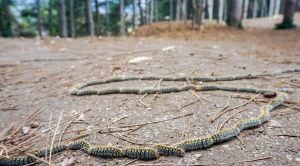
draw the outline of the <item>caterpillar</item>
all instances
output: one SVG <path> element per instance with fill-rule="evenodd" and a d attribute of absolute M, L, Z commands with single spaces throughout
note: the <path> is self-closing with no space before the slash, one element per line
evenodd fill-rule
<path fill-rule="evenodd" d="M 70 91 L 71 96 L 72 95 L 78 95 L 77 91 L 86 87 L 100 84 L 104 84 L 108 83 L 126 81 L 149 80 L 153 80 L 172 81 L 185 81 L 189 80 L 194 81 L 208 82 L 225 81 L 230 81 L 246 79 L 254 79 L 259 77 L 272 76 L 280 74 L 296 72 L 300 72 L 300 69 L 286 69 L 288 70 L 277 71 L 279 72 L 268 73 L 264 73 L 250 74 L 233 76 L 217 77 L 185 77 L 187 76 L 179 77 L 168 77 L 150 76 L 146 76 L 140 77 L 136 76 L 124 77 L 116 77 L 110 78 L 106 80 L 97 80 L 79 84 L 74 86 Z M 211 90 L 213 89 L 208 88 Z"/>
<path fill-rule="evenodd" d="M 97 146 L 95 147 L 91 147 L 88 151 L 87 153 L 92 156 L 100 157 L 105 158 L 111 158 L 122 157 L 123 155 L 121 149 L 115 147 L 109 146 Z"/>
<path fill-rule="evenodd" d="M 90 144 L 86 141 L 81 141 L 83 140 L 79 141 L 72 142 L 69 144 L 68 144 L 67 148 L 70 150 L 82 150 L 84 152 L 88 152 L 88 151 L 90 147 Z"/>
<path fill-rule="evenodd" d="M 187 152 L 191 151 L 200 150 L 208 148 L 213 145 L 214 141 L 211 136 L 209 136 L 202 138 L 198 138 L 190 140 L 185 141 L 175 146 L 178 148 L 179 148 L 183 149 L 183 151 Z"/>
<path fill-rule="evenodd" d="M 255 118 L 242 119 L 230 128 L 225 129 L 215 133 L 200 138 L 196 138 L 177 143 L 171 146 L 168 146 L 160 144 L 152 147 L 139 147 L 141 148 L 131 147 L 119 148 L 112 146 L 91 146 L 87 141 L 78 141 L 70 143 L 66 145 L 65 144 L 55 145 L 52 149 L 51 153 L 56 154 L 68 150 L 79 150 L 92 156 L 106 158 L 112 158 L 123 157 L 132 159 L 149 160 L 153 160 L 158 158 L 161 156 L 175 156 L 182 157 L 185 152 L 206 149 L 218 143 L 234 138 L 242 131 L 251 128 L 257 127 L 266 122 L 270 119 L 270 112 L 272 111 L 285 101 L 289 97 L 286 93 L 260 89 L 227 87 L 215 85 L 202 85 L 198 86 L 190 85 L 179 87 L 148 88 L 142 90 L 133 88 L 116 88 L 97 90 L 79 90 L 88 86 L 110 82 L 123 81 L 127 79 L 134 80 L 139 79 L 144 80 L 151 79 L 155 79 L 158 77 L 129 77 L 127 78 L 115 78 L 105 81 L 95 81 L 85 84 L 78 85 L 71 90 L 71 95 L 90 95 L 95 93 L 99 95 L 116 93 L 133 94 L 139 94 L 147 92 L 152 93 L 167 93 L 184 91 L 192 89 L 200 91 L 218 90 L 238 92 L 259 93 L 275 93 L 276 97 L 267 104 L 261 107 L 259 116 Z M 7 158 L 0 158 L 0 166 L 9 165 L 13 166 L 29 164 L 37 161 L 32 157 L 28 156 L 19 156 L 21 157 Z M 50 148 L 44 150 L 40 150 L 34 153 L 35 156 L 40 157 L 44 157 L 50 153 Z M 234 79 L 241 78 L 245 79 L 257 77 L 261 75 L 246 75 L 248 76 L 233 77 Z M 218 78 L 214 78 L 214 80 L 228 80 L 233 79 L 232 77 L 222 77 Z M 185 80 L 182 78 L 162 78 L 166 80 Z M 300 72 L 300 69 L 295 69 L 280 72 Z M 278 73 L 266 74 L 260 74 L 263 75 L 268 75 L 279 74 Z M 197 80 L 201 78 L 193 78 Z"/>
<path fill-rule="evenodd" d="M 154 148 L 155 149 L 158 151 L 159 155 L 166 156 L 177 156 L 181 157 L 184 156 L 184 152 L 181 148 L 177 148 L 175 147 L 169 146 L 158 144 L 159 145 L 155 145 Z"/>
<path fill-rule="evenodd" d="M 155 149 L 149 148 L 124 148 L 122 152 L 125 158 L 126 157 L 132 159 L 149 160 L 151 160 L 159 158 L 159 154 Z"/>

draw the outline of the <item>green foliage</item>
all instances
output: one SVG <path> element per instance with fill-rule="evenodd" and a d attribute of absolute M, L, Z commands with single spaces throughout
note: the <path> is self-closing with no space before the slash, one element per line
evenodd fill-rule
<path fill-rule="evenodd" d="M 19 36 L 24 37 L 32 38 L 36 36 L 37 35 L 35 30 L 31 29 L 21 29 L 19 33 Z"/>
<path fill-rule="evenodd" d="M 12 1 L 10 0 L 0 0 L 0 32 L 0 36 L 7 37 L 11 37 L 13 36 L 12 27 L 12 22 L 13 18 L 10 12 L 10 6 L 13 5 Z"/>
<path fill-rule="evenodd" d="M 278 24 L 276 24 L 275 29 L 278 30 L 283 30 L 292 29 L 296 28 L 296 27 L 295 23 L 294 25 L 292 21 L 283 21 L 282 23 Z"/>

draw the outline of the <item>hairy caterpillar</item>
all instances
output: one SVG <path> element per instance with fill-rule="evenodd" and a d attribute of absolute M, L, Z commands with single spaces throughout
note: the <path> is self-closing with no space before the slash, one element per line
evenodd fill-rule
<path fill-rule="evenodd" d="M 115 147 L 109 146 L 98 146 L 94 147 L 91 147 L 88 151 L 87 153 L 92 156 L 100 157 L 105 158 L 112 158 L 121 157 L 123 156 L 122 153 L 121 149 Z"/>
<path fill-rule="evenodd" d="M 51 154 L 55 154 L 65 151 L 67 148 L 67 146 L 62 144 L 60 145 L 55 145 L 52 149 Z M 45 157 L 45 156 L 50 154 L 50 148 L 48 148 L 44 150 L 40 150 L 34 153 L 35 156 L 40 157 Z"/>
<path fill-rule="evenodd" d="M 182 149 L 186 152 L 191 151 L 199 150 L 208 148 L 213 145 L 214 141 L 211 136 L 206 136 L 208 137 L 194 139 L 185 141 L 176 145 L 177 148 L 181 148 Z"/>
<path fill-rule="evenodd" d="M 125 157 L 133 159 L 149 160 L 153 160 L 158 158 L 159 157 L 159 153 L 154 149 L 150 148 L 124 148 L 122 152 L 124 156 Z"/>
<path fill-rule="evenodd" d="M 182 157 L 184 155 L 184 151 L 182 149 L 174 147 L 162 145 L 160 143 L 159 145 L 155 145 L 154 148 L 155 149 L 157 150 L 160 155 L 167 156 L 177 156 Z"/>
<path fill-rule="evenodd" d="M 67 149 L 74 150 L 81 150 L 85 152 L 89 152 L 88 151 L 90 147 L 90 144 L 86 141 L 78 141 L 70 143 L 67 147 L 69 148 Z"/>

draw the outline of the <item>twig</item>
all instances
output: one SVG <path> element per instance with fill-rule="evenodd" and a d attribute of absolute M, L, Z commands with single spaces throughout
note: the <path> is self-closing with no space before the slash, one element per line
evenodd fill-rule
<path fill-rule="evenodd" d="M 161 120 L 149 122 L 137 124 L 127 125 L 119 126 L 119 128 L 125 128 L 138 126 L 152 124 L 157 123 L 164 122 L 177 119 L 184 117 L 190 116 L 194 114 L 195 113 L 190 113 L 183 115 L 168 119 L 164 120 Z"/>
<path fill-rule="evenodd" d="M 225 119 L 223 123 L 222 122 L 220 126 L 219 126 L 217 131 L 219 131 L 223 128 L 226 123 L 227 122 L 233 117 L 237 115 L 239 113 L 245 111 L 245 109 L 242 109 L 238 111 L 227 118 Z"/>
<path fill-rule="evenodd" d="M 113 134 L 108 134 L 111 135 L 117 138 L 132 144 L 134 144 L 143 146 L 148 145 L 152 145 L 150 144 L 145 144 L 139 143 L 129 140 L 128 139 L 123 137 L 121 134 L 117 133 L 119 135 L 117 136 Z"/>
<path fill-rule="evenodd" d="M 53 115 L 52 111 L 51 111 L 48 123 L 48 129 L 52 128 L 51 127 L 52 115 Z M 49 144 L 50 139 L 51 135 L 51 132 L 48 133 L 47 142 L 47 147 Z M 49 151 L 46 151 L 45 157 L 46 161 L 48 156 L 46 155 L 48 155 L 47 152 Z"/>
<path fill-rule="evenodd" d="M 138 101 L 147 108 L 150 107 L 145 103 L 143 101 L 143 99 L 149 94 L 147 93 L 143 95 Z"/>
<path fill-rule="evenodd" d="M 209 103 L 213 103 L 211 101 L 203 97 L 201 97 L 194 92 L 196 91 L 190 90 L 188 91 L 193 95 L 201 102 L 203 100 Z"/>
<path fill-rule="evenodd" d="M 123 166 L 126 166 L 131 164 L 139 160 L 140 159 L 134 159 L 136 160 L 132 160 L 124 164 Z"/>
<path fill-rule="evenodd" d="M 235 137 L 240 141 L 240 142 L 243 146 L 244 144 L 244 142 L 241 136 L 239 135 Z"/>
<path fill-rule="evenodd" d="M 72 58 L 58 59 L 38 59 L 26 60 L 22 60 L 21 63 L 28 62 L 45 62 L 60 61 L 70 61 L 83 60 L 88 58 L 86 57 L 84 58 Z"/>
<path fill-rule="evenodd" d="M 162 83 L 162 78 L 161 78 L 158 83 L 157 85 L 157 89 L 160 89 L 161 81 Z M 153 97 L 153 100 L 157 97 L 159 93 L 157 92 L 156 92 Z"/>
<path fill-rule="evenodd" d="M 0 156 L 2 156 L 2 153 L 4 150 L 5 154 L 5 155 L 8 159 L 8 152 L 7 147 L 1 144 L 0 147 L 1 149 L 2 147 L 3 151 L 1 151 Z"/>
<path fill-rule="evenodd" d="M 227 102 L 226 103 L 218 112 L 216 116 L 211 119 L 211 123 L 212 123 L 218 118 L 221 116 L 223 111 L 227 111 L 226 110 L 228 107 L 230 102 L 231 96 L 231 94 L 228 98 Z"/>
<path fill-rule="evenodd" d="M 293 105 L 283 103 L 282 105 L 281 103 L 281 105 L 291 108 L 295 110 L 300 111 L 300 107 L 292 106 Z"/>
<path fill-rule="evenodd" d="M 274 157 L 270 156 L 265 156 L 267 157 L 260 157 L 246 160 L 237 161 L 237 163 L 251 162 L 256 161 L 268 159 L 272 159 Z M 234 163 L 236 163 L 235 161 Z"/>
<path fill-rule="evenodd" d="M 49 166 L 51 166 L 51 162 L 52 152 L 54 142 L 56 134 L 57 134 L 60 122 L 62 118 L 63 112 L 63 110 L 62 110 L 58 120 L 57 123 L 57 124 L 54 134 L 52 138 L 50 149 L 49 156 L 49 164 L 48 162 Z"/>
<path fill-rule="evenodd" d="M 300 137 L 300 135 L 288 134 L 276 134 L 276 136 L 280 136 L 293 137 Z"/>
<path fill-rule="evenodd" d="M 258 94 L 252 97 L 248 100 L 241 104 L 232 108 L 227 109 L 224 113 L 221 114 L 224 114 L 226 112 L 234 110 L 244 106 L 248 104 L 254 100 L 257 98 L 255 97 L 257 97 L 261 94 Z"/>
<path fill-rule="evenodd" d="M 60 143 L 63 138 L 64 134 L 66 131 L 77 118 L 75 118 L 70 121 L 69 122 L 64 129 L 61 135 L 60 134 L 59 143 Z"/>

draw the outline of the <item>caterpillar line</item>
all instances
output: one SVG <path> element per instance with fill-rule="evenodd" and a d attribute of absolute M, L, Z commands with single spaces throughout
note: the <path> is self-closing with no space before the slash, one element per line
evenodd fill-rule
<path fill-rule="evenodd" d="M 156 88 L 140 89 L 128 89 L 116 88 L 100 90 L 81 90 L 82 88 L 93 85 L 121 81 L 125 81 L 123 80 L 114 78 L 110 80 L 86 83 L 76 87 L 71 90 L 72 95 L 112 94 L 115 93 L 132 94 L 155 93 L 164 93 L 179 92 L 192 89 L 200 91 L 219 90 L 225 91 L 255 93 L 262 94 L 269 93 L 273 93 L 277 96 L 267 104 L 262 106 L 260 110 L 260 114 L 254 118 L 248 118 L 239 120 L 237 123 L 230 127 L 206 136 L 192 139 L 177 143 L 173 145 L 168 145 L 160 144 L 149 147 L 128 147 L 106 146 L 92 145 L 86 141 L 78 141 L 67 144 L 62 144 L 54 146 L 52 150 L 52 154 L 56 154 L 68 150 L 79 150 L 91 156 L 103 158 L 125 158 L 145 160 L 152 160 L 157 159 L 161 156 L 175 156 L 182 157 L 187 152 L 205 149 L 209 148 L 215 144 L 217 144 L 232 139 L 237 136 L 244 130 L 257 127 L 270 120 L 271 116 L 270 112 L 272 111 L 285 101 L 288 97 L 287 93 L 261 89 L 247 88 L 240 88 L 223 86 L 209 85 L 194 86 L 192 85 L 181 87 L 171 87 L 155 89 Z M 0 165 L 14 166 L 30 164 L 36 162 L 36 159 L 30 156 L 18 156 L 20 157 L 8 158 L 4 158 L 0 159 Z M 275 73 L 267 74 L 247 75 L 248 77 L 241 76 L 237 77 L 223 77 L 215 78 L 214 81 L 226 80 L 227 81 L 241 79 L 255 78 L 261 76 L 271 76 Z M 46 149 L 44 150 L 40 150 L 34 153 L 35 156 L 41 158 L 49 155 L 51 149 Z M 144 80 L 153 80 L 159 77 L 133 77 L 129 77 L 124 80 L 137 80 L 137 78 Z M 296 69 L 294 70 L 288 70 L 274 74 L 294 72 L 299 72 L 300 70 Z M 167 78 L 162 78 L 165 80 L 172 81 L 187 80 L 181 78 L 175 79 Z M 202 78 L 196 79 L 194 78 L 191 80 L 206 80 Z"/>

